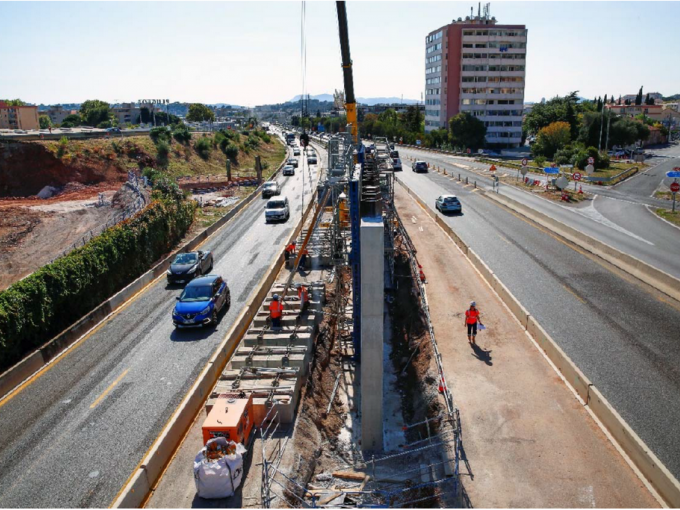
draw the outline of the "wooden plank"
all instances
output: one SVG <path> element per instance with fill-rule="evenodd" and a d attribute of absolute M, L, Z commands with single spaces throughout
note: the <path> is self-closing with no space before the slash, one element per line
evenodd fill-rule
<path fill-rule="evenodd" d="M 353 480 L 358 481 L 363 481 L 366 475 L 364 473 L 360 473 L 351 471 L 338 471 L 331 474 L 337 478 Z"/>

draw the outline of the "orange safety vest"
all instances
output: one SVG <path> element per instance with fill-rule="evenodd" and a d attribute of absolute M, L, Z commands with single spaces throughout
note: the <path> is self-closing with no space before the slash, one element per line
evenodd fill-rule
<path fill-rule="evenodd" d="M 303 287 L 298 288 L 298 296 L 302 304 L 308 301 L 308 292 L 307 288 L 303 286 Z"/>
<path fill-rule="evenodd" d="M 270 314 L 271 318 L 277 318 L 281 317 L 282 313 L 283 307 L 282 303 L 279 301 L 272 301 L 269 306 Z"/>
<path fill-rule="evenodd" d="M 466 323 L 469 324 L 475 324 L 478 320 L 479 315 L 479 311 L 477 309 L 473 310 L 468 309 L 465 313 L 466 319 Z"/>
<path fill-rule="evenodd" d="M 287 252 L 292 253 L 295 249 L 295 245 L 291 244 L 286 247 L 286 251 L 289 251 Z"/>

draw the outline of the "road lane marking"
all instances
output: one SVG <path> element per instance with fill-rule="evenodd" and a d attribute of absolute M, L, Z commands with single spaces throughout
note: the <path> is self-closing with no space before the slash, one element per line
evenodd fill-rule
<path fill-rule="evenodd" d="M 127 368 L 123 373 L 116 378 L 99 397 L 95 400 L 93 404 L 91 404 L 90 409 L 95 408 L 115 387 L 123 378 L 129 371 Z"/>
<path fill-rule="evenodd" d="M 507 238 L 500 234 L 498 234 L 499 237 L 508 244 L 512 244 Z"/>
<path fill-rule="evenodd" d="M 587 302 L 582 298 L 574 291 L 564 284 L 562 284 L 563 288 L 566 290 L 575 297 L 583 304 L 584 304 Z"/>

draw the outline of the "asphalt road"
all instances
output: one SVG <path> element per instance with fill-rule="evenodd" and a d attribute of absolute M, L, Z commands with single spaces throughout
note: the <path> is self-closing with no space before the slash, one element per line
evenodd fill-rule
<path fill-rule="evenodd" d="M 533 226 L 523 219 L 454 181 L 437 173 L 415 174 L 407 166 L 398 176 L 432 208 L 437 195 L 451 192 L 459 196 L 463 206 L 463 215 L 445 217 L 447 222 L 467 244 L 473 248 L 598 388 L 676 477 L 680 478 L 680 379 L 680 349 L 678 342 L 680 327 L 680 312 L 660 294 L 644 288 L 631 278 L 605 265 L 578 249 L 569 246 L 546 231 Z M 483 314 L 484 304 L 478 303 Z"/>
<path fill-rule="evenodd" d="M 108 507 L 155 439 L 243 308 L 249 301 L 249 296 L 301 215 L 303 180 L 306 204 L 313 190 L 309 177 L 316 179 L 317 167 L 310 172 L 304 161 L 304 173 L 299 168 L 294 177 L 278 177 L 294 211 L 288 223 L 267 225 L 264 221 L 264 200 L 258 198 L 202 246 L 214 253 L 214 272 L 223 275 L 231 288 L 232 304 L 215 329 L 195 330 L 174 330 L 170 314 L 181 288 L 167 288 L 163 277 L 88 338 L 70 351 L 40 377 L 9 400 L 0 403 L 0 507 Z"/>
<path fill-rule="evenodd" d="M 680 163 L 679 159 L 669 158 L 657 166 L 619 185 L 627 184 L 627 188 L 617 187 L 613 190 L 603 190 L 596 186 L 598 192 L 616 193 L 616 197 L 606 196 L 600 193 L 594 199 L 577 206 L 559 204 L 513 187 L 501 184 L 500 193 L 526 204 L 531 207 L 674 276 L 680 279 L 680 229 L 658 218 L 646 205 L 662 201 L 650 197 L 663 180 L 667 170 Z M 482 189 L 491 189 L 491 178 L 474 173 L 471 168 L 487 168 L 488 166 L 451 156 L 398 147 L 404 169 L 409 172 L 411 163 L 406 156 L 417 158 L 445 168 L 456 175 L 460 173 L 463 180 L 467 176 L 471 183 L 475 180 Z M 511 169 L 508 175 L 515 175 L 516 171 Z"/>

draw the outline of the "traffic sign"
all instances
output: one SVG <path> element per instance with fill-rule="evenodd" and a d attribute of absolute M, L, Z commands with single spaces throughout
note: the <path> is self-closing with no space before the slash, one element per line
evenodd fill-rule
<path fill-rule="evenodd" d="M 680 178 L 680 167 L 676 167 L 678 168 L 674 168 L 674 171 L 670 171 L 666 173 L 666 176 L 670 178 Z"/>
<path fill-rule="evenodd" d="M 568 181 L 563 175 L 555 180 L 555 184 L 559 189 L 564 190 L 568 185 Z"/>
<path fill-rule="evenodd" d="M 674 182 L 675 183 L 671 183 L 670 188 L 671 192 L 676 193 L 679 191 L 680 191 L 680 183 Z"/>
<path fill-rule="evenodd" d="M 580 181 L 582 177 L 582 174 L 578 172 L 577 172 L 573 174 L 573 179 L 576 181 Z"/>
<path fill-rule="evenodd" d="M 559 174 L 560 172 L 561 171 L 557 168 L 551 167 L 547 167 L 543 169 L 545 174 Z"/>
<path fill-rule="evenodd" d="M 525 177 L 528 172 L 528 168 L 525 166 L 523 166 L 520 170 L 521 174 Z"/>
<path fill-rule="evenodd" d="M 478 148 L 478 154 L 480 154 L 480 155 L 484 153 L 484 150 L 480 148 L 479 150 Z"/>
<path fill-rule="evenodd" d="M 524 159 L 522 159 L 521 163 L 523 167 L 526 167 L 528 165 L 528 161 L 525 157 Z"/>
<path fill-rule="evenodd" d="M 589 175 L 593 173 L 594 171 L 594 166 L 592 164 L 588 164 L 585 169 L 586 171 Z"/>
<path fill-rule="evenodd" d="M 588 160 L 588 164 L 593 165 L 595 161 L 593 157 L 589 157 Z"/>

